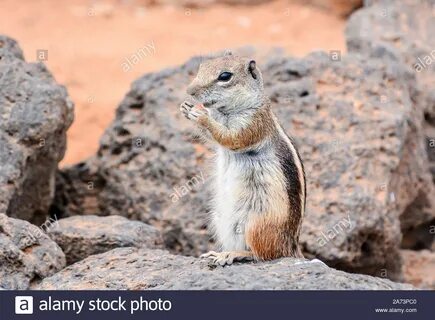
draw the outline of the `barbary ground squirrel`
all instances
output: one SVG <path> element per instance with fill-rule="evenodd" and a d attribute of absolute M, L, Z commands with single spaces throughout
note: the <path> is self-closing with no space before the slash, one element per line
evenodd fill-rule
<path fill-rule="evenodd" d="M 217 265 L 229 265 L 236 261 L 270 260 L 282 257 L 303 257 L 299 245 L 299 238 L 306 200 L 306 184 L 303 164 L 295 145 L 282 128 L 272 111 L 269 99 L 264 92 L 262 75 L 255 61 L 227 54 L 224 56 L 203 62 L 200 66 L 197 76 L 187 88 L 187 93 L 193 98 L 182 103 L 180 109 L 187 118 L 197 123 L 203 134 L 216 145 L 215 182 L 211 227 L 222 252 L 210 252 L 203 255 Z"/>

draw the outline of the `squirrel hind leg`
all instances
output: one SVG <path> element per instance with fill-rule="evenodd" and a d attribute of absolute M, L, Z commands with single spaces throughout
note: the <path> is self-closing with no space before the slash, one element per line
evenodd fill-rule
<path fill-rule="evenodd" d="M 252 251 L 257 260 L 264 261 L 277 259 L 283 257 L 304 258 L 298 243 L 298 238 L 289 227 L 287 219 L 280 219 L 267 213 L 266 215 L 257 217 L 251 222 L 246 230 L 245 236 L 247 245 Z"/>
<path fill-rule="evenodd" d="M 254 254 L 249 251 L 233 251 L 219 252 L 211 251 L 207 253 L 202 255 L 201 254 L 201 258 L 205 258 L 210 260 L 211 264 L 221 266 L 230 265 L 234 262 L 249 262 L 255 260 Z"/>

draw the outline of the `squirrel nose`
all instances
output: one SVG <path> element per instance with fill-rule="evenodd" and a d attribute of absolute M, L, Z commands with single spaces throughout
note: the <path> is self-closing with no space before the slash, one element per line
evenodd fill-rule
<path fill-rule="evenodd" d="M 197 86 L 191 85 L 190 84 L 187 88 L 186 92 L 190 95 L 195 96 L 196 92 L 197 94 L 197 88 L 198 90 Z"/>
<path fill-rule="evenodd" d="M 196 97 L 200 93 L 202 88 L 203 88 L 199 82 L 195 80 L 193 82 L 192 81 L 188 87 L 187 86 L 186 92 L 190 95 L 194 97 Z"/>

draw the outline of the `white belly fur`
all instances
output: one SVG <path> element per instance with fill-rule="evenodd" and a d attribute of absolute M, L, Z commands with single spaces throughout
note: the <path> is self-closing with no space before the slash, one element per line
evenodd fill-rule
<path fill-rule="evenodd" d="M 217 157 L 217 169 L 216 182 L 214 199 L 215 207 L 212 223 L 215 231 L 215 236 L 217 241 L 221 246 L 223 251 L 242 250 L 247 250 L 244 238 L 243 232 L 237 233 L 235 227 L 244 218 L 242 213 L 235 212 L 238 198 L 237 194 L 245 187 L 242 184 L 241 177 L 243 173 L 242 165 L 238 164 L 234 161 L 228 161 L 224 150 L 219 150 Z"/>

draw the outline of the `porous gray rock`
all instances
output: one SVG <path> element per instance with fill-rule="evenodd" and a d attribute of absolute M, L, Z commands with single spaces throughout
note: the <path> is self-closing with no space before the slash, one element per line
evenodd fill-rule
<path fill-rule="evenodd" d="M 425 150 L 421 146 L 421 117 L 414 109 L 410 94 L 414 89 L 415 75 L 400 63 L 356 54 L 342 56 L 338 61 L 328 54 L 318 52 L 301 59 L 296 59 L 277 55 L 260 62 L 265 81 L 265 88 L 272 101 L 273 107 L 284 127 L 297 141 L 306 167 L 308 186 L 307 210 L 301 237 L 303 248 L 308 257 L 318 257 L 329 265 L 343 270 L 381 275 L 386 269 L 390 278 L 400 274 L 400 257 L 398 252 L 401 236 L 399 217 L 420 193 L 427 198 L 430 194 L 423 183 Z M 64 182 L 59 187 L 54 208 L 67 215 L 82 214 L 117 214 L 149 223 L 161 229 L 166 247 L 172 251 L 189 255 L 199 255 L 212 247 L 206 226 L 207 206 L 207 187 L 210 172 L 205 164 L 209 161 L 209 150 L 192 137 L 193 124 L 182 117 L 177 107 L 185 97 L 185 88 L 195 74 L 202 58 L 196 57 L 179 67 L 145 75 L 135 82 L 118 109 L 115 120 L 102 137 L 99 152 L 92 160 L 67 169 L 61 173 Z M 97 186 L 98 191 L 88 191 L 89 184 Z"/>
<path fill-rule="evenodd" d="M 401 1 L 387 0 L 367 1 L 367 5 L 353 14 L 347 23 L 346 30 L 346 39 L 348 50 L 363 53 L 370 56 L 383 57 L 401 61 L 415 72 L 418 82 L 412 95 L 413 100 L 425 111 L 427 121 L 435 127 L 435 93 L 433 89 L 435 85 L 435 38 L 433 34 L 435 30 L 435 17 L 434 10 L 435 2 L 431 0 L 405 0 Z"/>
<path fill-rule="evenodd" d="M 24 56 L 22 51 L 21 49 L 16 41 L 8 37 L 1 35 L 0 36 L 0 60 L 7 59 L 17 59 L 24 60 Z"/>
<path fill-rule="evenodd" d="M 47 213 L 54 196 L 55 178 L 58 162 L 63 158 L 66 141 L 66 131 L 73 120 L 73 106 L 64 87 L 57 84 L 43 64 L 39 63 L 25 63 L 21 50 L 15 41 L 5 36 L 0 36 L 0 164 L 0 212 L 8 215 L 40 224 L 47 218 Z"/>
<path fill-rule="evenodd" d="M 51 290 L 103 289 L 118 290 L 141 290 L 145 289 L 160 290 L 299 290 L 392 290 L 404 290 L 414 288 L 409 285 L 394 283 L 389 280 L 365 275 L 350 274 L 330 268 L 319 261 L 307 263 L 307 260 L 287 258 L 262 263 L 237 264 L 227 267 L 221 267 L 211 268 L 206 261 L 202 261 L 191 257 L 172 255 L 166 251 L 134 248 L 120 248 L 98 255 L 91 256 L 75 264 L 68 267 L 51 277 L 45 279 L 34 289 Z"/>
<path fill-rule="evenodd" d="M 160 232 L 153 227 L 138 221 L 132 221 L 120 216 L 111 216 L 101 217 L 90 215 L 88 216 L 75 216 L 58 220 L 58 224 L 56 228 L 52 228 L 48 230 L 48 236 L 61 247 L 66 256 L 66 260 L 68 265 L 83 259 L 91 255 L 102 253 L 118 247 L 143 247 L 152 248 L 159 247 L 162 243 Z"/>
<path fill-rule="evenodd" d="M 24 290 L 37 283 L 42 279 L 53 274 L 62 269 L 65 265 L 65 256 L 60 247 L 45 234 L 46 230 L 56 227 L 56 220 L 49 220 L 40 227 L 35 226 L 25 221 L 8 217 L 4 214 L 0 214 L 0 287 L 5 289 L 16 290 Z"/>
<path fill-rule="evenodd" d="M 422 157 L 418 169 L 427 171 L 427 175 L 420 175 L 422 188 L 409 188 L 408 191 L 415 199 L 401 215 L 401 227 L 406 239 L 405 247 L 418 248 L 418 234 L 425 231 L 426 225 L 435 223 L 435 198 L 431 195 L 435 194 L 435 85 L 435 1 L 407 0 L 400 1 L 384 0 L 376 1 L 368 1 L 365 8 L 357 11 L 348 21 L 346 29 L 346 40 L 349 51 L 361 53 L 368 56 L 397 61 L 408 67 L 410 71 L 414 73 L 416 80 L 410 91 L 410 97 L 418 116 L 425 119 L 423 127 L 417 126 L 413 129 L 419 135 L 424 135 L 419 131 L 423 130 L 425 136 L 421 142 L 417 142 L 415 149 L 426 148 L 430 163 L 419 151 L 415 152 Z M 430 248 L 432 244 L 428 243 L 424 248 Z M 412 241 L 412 234 L 417 236 Z"/>

